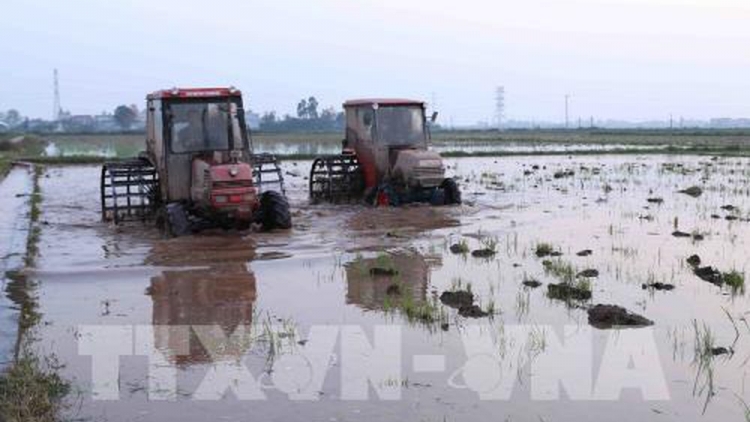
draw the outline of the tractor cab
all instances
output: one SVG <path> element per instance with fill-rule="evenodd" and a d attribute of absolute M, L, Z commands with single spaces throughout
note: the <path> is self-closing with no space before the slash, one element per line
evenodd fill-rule
<path fill-rule="evenodd" d="M 355 152 L 363 169 L 366 187 L 375 187 L 382 178 L 397 181 L 405 188 L 436 188 L 443 182 L 445 171 L 439 154 L 428 150 L 429 134 L 425 112 L 425 104 L 419 101 L 399 99 L 366 99 L 349 101 L 344 104 L 346 114 L 346 137 L 343 148 Z"/>
<path fill-rule="evenodd" d="M 158 91 L 147 96 L 147 156 L 161 169 L 160 174 L 162 185 L 161 194 L 163 202 L 186 201 L 210 202 L 210 189 L 206 189 L 206 179 L 228 181 L 223 185 L 234 188 L 248 187 L 252 185 L 252 170 L 249 164 L 249 145 L 244 120 L 241 94 L 235 89 L 176 89 Z M 223 180 L 235 172 L 233 180 Z"/>

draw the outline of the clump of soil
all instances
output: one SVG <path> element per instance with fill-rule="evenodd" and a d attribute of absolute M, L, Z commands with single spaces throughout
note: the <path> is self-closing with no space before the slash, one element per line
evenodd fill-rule
<path fill-rule="evenodd" d="M 399 273 L 397 269 L 393 268 L 379 267 L 373 267 L 369 269 L 369 271 L 370 275 L 375 276 L 394 276 L 398 274 Z"/>
<path fill-rule="evenodd" d="M 559 179 L 567 177 L 572 177 L 576 173 L 572 170 L 565 170 L 563 171 L 558 171 L 553 174 L 554 179 Z"/>
<path fill-rule="evenodd" d="M 482 249 L 479 249 L 472 251 L 471 255 L 474 257 L 481 258 L 488 258 L 493 257 L 496 253 L 496 251 L 492 249 L 486 248 Z"/>
<path fill-rule="evenodd" d="M 649 198 L 648 197 L 647 202 L 657 204 L 661 204 L 664 202 L 663 198 L 657 197 L 653 197 L 655 198 Z"/>
<path fill-rule="evenodd" d="M 545 243 L 541 243 L 536 246 L 535 251 L 535 255 L 539 258 L 550 256 L 561 256 L 561 253 L 554 250 L 554 248 L 551 244 Z"/>
<path fill-rule="evenodd" d="M 656 283 L 642 284 L 642 289 L 645 290 L 649 289 L 663 291 L 670 291 L 674 289 L 676 287 L 672 284 L 658 282 L 654 282 Z"/>
<path fill-rule="evenodd" d="M 711 349 L 711 353 L 714 357 L 715 356 L 723 355 L 732 353 L 730 349 L 723 347 L 715 347 Z"/>
<path fill-rule="evenodd" d="M 472 305 L 468 306 L 464 306 L 460 307 L 458 312 L 460 316 L 471 318 L 480 318 L 488 316 L 489 314 L 488 312 L 484 311 L 477 305 Z"/>
<path fill-rule="evenodd" d="M 738 208 L 733 205 L 723 205 L 725 206 L 721 206 L 720 209 L 731 212 L 737 209 Z"/>
<path fill-rule="evenodd" d="M 701 259 L 699 255 L 695 254 L 686 259 L 687 263 L 693 267 L 698 267 L 701 263 Z"/>
<path fill-rule="evenodd" d="M 528 279 L 530 280 L 525 280 L 521 283 L 525 286 L 531 288 L 537 288 L 541 286 L 543 284 L 537 280 L 533 279 Z"/>
<path fill-rule="evenodd" d="M 739 219 L 737 216 L 730 215 L 726 215 L 728 216 L 725 216 L 725 220 L 730 221 L 735 221 Z"/>
<path fill-rule="evenodd" d="M 582 257 L 584 257 L 592 255 L 592 250 L 588 249 L 580 251 L 575 255 Z"/>
<path fill-rule="evenodd" d="M 710 266 L 703 267 L 696 267 L 693 272 L 697 276 L 703 280 L 715 285 L 719 286 L 723 285 L 723 281 L 724 282 L 722 273 L 716 269 Z"/>
<path fill-rule="evenodd" d="M 694 198 L 696 198 L 702 195 L 703 191 L 700 187 L 696 186 L 692 186 L 692 187 L 678 191 L 678 193 L 682 193 L 690 196 Z"/>
<path fill-rule="evenodd" d="M 672 236 L 680 238 L 684 238 L 691 237 L 693 236 L 689 233 L 684 232 L 677 230 L 672 233 Z"/>
<path fill-rule="evenodd" d="M 585 269 L 577 274 L 577 277 L 591 278 L 595 278 L 599 276 L 599 271 L 595 269 Z"/>
<path fill-rule="evenodd" d="M 458 314 L 461 316 L 471 318 L 479 318 L 488 316 L 490 314 L 483 310 L 477 305 L 474 304 L 474 296 L 471 292 L 463 290 L 459 290 L 455 291 L 446 291 L 441 294 L 440 301 L 447 306 L 458 309 Z"/>
<path fill-rule="evenodd" d="M 607 329 L 615 327 L 643 327 L 653 325 L 652 321 L 640 315 L 632 313 L 622 307 L 615 305 L 610 305 L 598 304 L 588 310 L 588 321 L 590 325 L 600 329 Z"/>
<path fill-rule="evenodd" d="M 583 301 L 591 299 L 592 295 L 591 291 L 583 287 L 574 285 L 567 283 L 561 283 L 557 284 L 548 284 L 548 297 L 555 299 L 567 301 L 574 300 Z"/>
<path fill-rule="evenodd" d="M 468 244 L 464 243 L 457 243 L 452 245 L 451 245 L 449 249 L 451 253 L 456 254 L 464 254 L 469 252 Z"/>
<path fill-rule="evenodd" d="M 442 293 L 440 297 L 440 301 L 444 304 L 451 307 L 456 308 L 467 307 L 472 305 L 474 300 L 474 294 L 468 291 L 459 290 L 457 291 L 446 291 Z"/>

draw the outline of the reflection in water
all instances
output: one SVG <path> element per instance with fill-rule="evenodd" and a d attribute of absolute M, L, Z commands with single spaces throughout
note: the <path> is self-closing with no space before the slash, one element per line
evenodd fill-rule
<path fill-rule="evenodd" d="M 427 291 L 430 280 L 430 267 L 441 265 L 440 257 L 427 258 L 416 252 L 382 254 L 374 258 L 358 258 L 346 265 L 347 289 L 346 301 L 350 304 L 355 304 L 365 309 L 372 310 L 384 310 L 389 299 L 409 297 L 415 302 L 425 302 L 427 298 Z"/>
<path fill-rule="evenodd" d="M 150 293 L 153 301 L 153 315 L 152 322 L 154 326 L 207 326 L 220 327 L 223 331 L 214 330 L 208 335 L 216 337 L 214 344 L 220 344 L 224 342 L 222 335 L 230 336 L 240 325 L 249 328 L 243 332 L 249 337 L 253 316 L 253 305 L 256 299 L 256 282 L 254 274 L 248 269 L 246 263 L 226 263 L 206 269 L 167 271 L 151 279 Z M 155 344 L 158 349 L 163 350 L 169 355 L 175 355 L 177 364 L 205 363 L 210 361 L 210 356 L 204 345 L 207 341 L 205 333 L 199 341 L 193 329 L 189 339 L 189 348 L 184 347 L 186 339 L 170 335 L 168 330 L 155 330 Z M 180 356 L 180 351 L 189 350 L 189 354 Z M 241 355 L 246 350 L 238 350 Z"/>

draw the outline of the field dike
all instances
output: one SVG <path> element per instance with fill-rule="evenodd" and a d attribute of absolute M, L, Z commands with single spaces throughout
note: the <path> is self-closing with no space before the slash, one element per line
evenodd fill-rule
<path fill-rule="evenodd" d="M 35 340 L 35 328 L 41 320 L 36 293 L 36 284 L 28 276 L 28 270 L 34 267 L 38 253 L 38 243 L 41 231 L 40 222 L 42 196 L 39 181 L 45 170 L 43 166 L 33 166 L 33 190 L 29 197 L 28 230 L 25 255 L 23 260 L 24 268 L 7 271 L 5 276 L 10 280 L 6 288 L 6 294 L 19 307 L 18 324 L 12 362 L 0 376 L 0 420 L 9 422 L 32 421 L 44 422 L 61 420 L 61 411 L 63 407 L 63 400 L 70 391 L 70 386 L 57 372 L 59 367 L 54 356 L 38 356 L 32 346 Z"/>

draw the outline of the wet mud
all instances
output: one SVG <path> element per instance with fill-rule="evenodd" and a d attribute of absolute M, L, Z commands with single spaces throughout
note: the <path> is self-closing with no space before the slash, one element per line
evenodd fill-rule
<path fill-rule="evenodd" d="M 51 168 L 41 186 L 45 198 L 38 270 L 30 275 L 38 283 L 39 305 L 44 316 L 38 348 L 54 351 L 65 365 L 63 372 L 85 391 L 79 416 L 117 421 L 239 419 L 253 414 L 264 420 L 585 420 L 623 414 L 638 420 L 738 420 L 746 414 L 738 397 L 750 402 L 744 383 L 750 336 L 741 322 L 750 304 L 743 290 L 701 280 L 704 266 L 745 274 L 750 237 L 750 183 L 750 159 L 671 156 L 625 156 L 466 158 L 448 160 L 449 170 L 461 186 L 465 204 L 453 207 L 370 208 L 358 205 L 308 205 L 305 175 L 310 162 L 284 162 L 295 228 L 271 233 L 219 232 L 166 240 L 150 225 L 112 226 L 99 222 L 97 167 Z M 563 394 L 556 400 L 536 400 L 532 391 L 535 363 L 546 358 L 561 359 L 554 344 L 564 343 L 565 326 L 584 332 L 600 323 L 589 319 L 594 304 L 612 304 L 603 314 L 607 329 L 592 329 L 590 349 L 567 351 L 564 359 L 579 363 L 592 353 L 591 376 L 582 371 L 578 382 L 628 369 L 602 367 L 609 345 L 646 333 L 652 337 L 669 397 L 655 400 L 627 390 L 612 400 L 574 399 Z M 333 361 L 313 400 L 293 400 L 280 378 L 287 358 L 298 358 L 317 345 L 310 327 L 360 327 L 371 343 L 377 327 L 399 327 L 400 372 L 373 371 L 368 400 L 347 400 L 341 394 L 348 380 L 343 362 Z M 154 326 L 150 344 L 178 367 L 178 392 L 167 401 L 149 400 L 148 362 L 138 357 L 121 357 L 119 401 L 96 400 L 92 392 L 91 358 L 78 353 L 80 326 Z M 243 400 L 230 393 L 213 400 L 196 400 L 193 395 L 217 362 L 240 362 L 265 385 L 263 400 Z M 465 343 L 473 328 L 501 369 L 473 371 Z M 512 396 L 487 398 L 481 387 L 497 371 L 512 387 Z M 589 292 L 578 304 L 552 299 L 548 293 L 563 286 Z M 442 356 L 443 366 L 433 371 L 420 370 L 413 360 L 423 355 Z M 186 337 L 158 327 L 216 326 L 220 331 L 192 332 Z M 384 401 L 373 388 L 399 387 L 400 399 Z M 231 332 L 238 333 L 217 356 L 212 347 Z M 711 360 L 711 349 L 730 346 L 735 353 Z M 710 329 L 712 348 L 699 348 L 706 338 L 697 327 Z M 447 301 L 446 292 L 470 292 L 471 297 Z M 699 185 L 702 191 L 697 198 L 677 191 Z M 536 256 L 539 244 L 550 245 L 546 258 Z M 638 330 L 619 330 L 631 320 L 639 323 Z M 519 326 L 530 334 L 509 339 Z M 479 249 L 495 252 L 482 257 L 470 256 Z M 715 219 L 712 215 L 735 215 L 737 220 Z M 684 239 L 671 236 L 676 230 L 690 235 Z M 699 255 L 702 263 L 685 258 Z M 551 269 L 542 260 L 554 259 Z M 658 287 L 675 286 L 667 293 Z"/>

